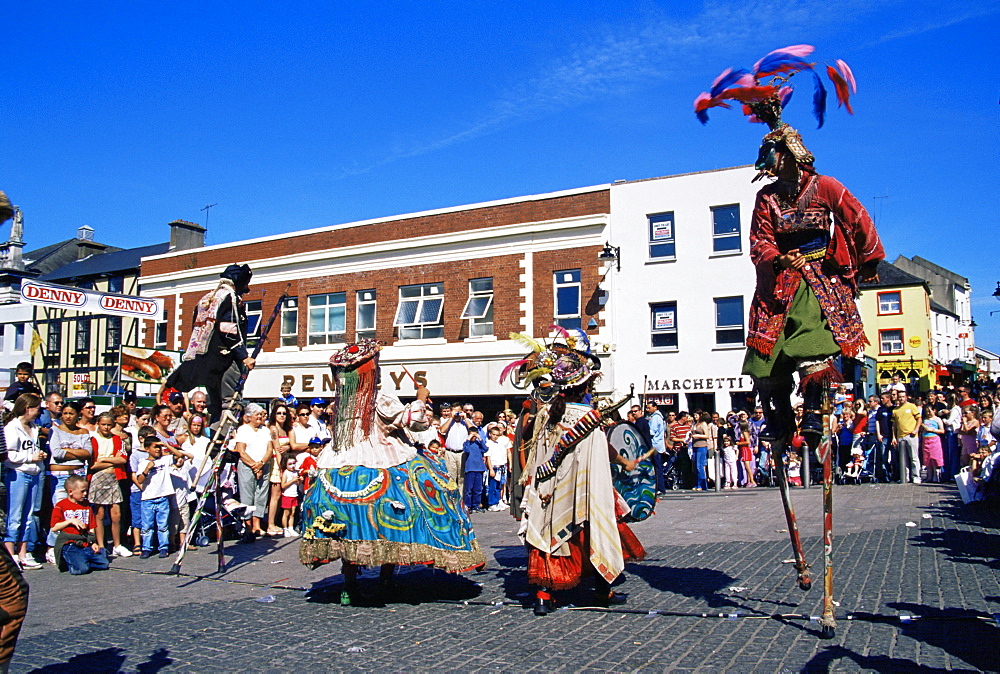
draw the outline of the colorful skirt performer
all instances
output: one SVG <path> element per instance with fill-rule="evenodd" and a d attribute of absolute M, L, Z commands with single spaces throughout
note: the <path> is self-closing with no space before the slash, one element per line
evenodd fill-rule
<path fill-rule="evenodd" d="M 449 477 L 443 463 L 421 455 L 405 440 L 404 430 L 417 432 L 428 429 L 427 389 L 420 389 L 414 402 L 404 405 L 400 400 L 377 389 L 379 342 L 367 339 L 335 353 L 330 359 L 337 385 L 336 416 L 332 442 L 317 457 L 318 471 L 302 505 L 303 534 L 300 546 L 300 562 L 312 567 L 342 559 L 349 587 L 353 585 L 358 566 L 380 566 L 391 575 L 392 565 L 433 565 L 453 574 L 484 566 L 486 562 L 461 503 L 457 484 Z"/>
<path fill-rule="evenodd" d="M 306 497 L 302 507 L 304 534 L 300 549 L 300 561 L 314 567 L 339 558 L 359 566 L 430 564 L 450 572 L 459 573 L 483 566 L 485 560 L 477 542 L 470 522 L 461 505 L 461 495 L 442 464 L 418 455 L 403 464 L 386 468 L 371 468 L 363 466 L 346 466 L 321 471 Z"/>

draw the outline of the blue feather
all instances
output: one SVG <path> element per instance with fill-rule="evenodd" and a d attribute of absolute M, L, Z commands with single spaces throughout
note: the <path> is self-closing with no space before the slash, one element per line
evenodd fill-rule
<path fill-rule="evenodd" d="M 762 59 L 759 65 L 755 70 L 754 74 L 758 76 L 767 76 L 778 72 L 787 71 L 795 72 L 801 70 L 811 69 L 812 66 L 803 58 L 782 52 L 775 52 Z"/>
<path fill-rule="evenodd" d="M 700 110 L 696 111 L 696 115 L 698 119 L 704 126 L 709 120 L 707 109 L 703 109 L 705 110 Z"/>
<path fill-rule="evenodd" d="M 818 74 L 812 70 L 815 84 L 813 100 L 813 112 L 818 121 L 818 128 L 823 128 L 826 106 L 827 92 Z"/>
<path fill-rule="evenodd" d="M 710 96 L 714 98 L 720 93 L 735 83 L 743 77 L 751 74 L 749 70 L 743 69 L 731 69 L 729 72 L 719 78 L 710 91 Z"/>

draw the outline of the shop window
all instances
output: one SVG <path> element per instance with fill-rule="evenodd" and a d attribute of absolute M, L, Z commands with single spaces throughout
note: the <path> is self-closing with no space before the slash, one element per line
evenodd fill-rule
<path fill-rule="evenodd" d="M 574 328 L 580 329 L 582 324 L 581 311 L 581 269 L 554 271 L 554 295 L 555 299 L 554 316 L 554 322 L 561 327 L 570 329 Z"/>
<path fill-rule="evenodd" d="M 714 298 L 716 323 L 716 344 L 722 346 L 743 345 L 745 340 L 744 323 L 743 296 Z"/>
<path fill-rule="evenodd" d="M 648 235 L 649 255 L 650 259 L 675 259 L 675 245 L 674 212 L 648 215 Z"/>
<path fill-rule="evenodd" d="M 346 334 L 346 292 L 312 295 L 308 297 L 308 345 L 344 343 Z"/>
<path fill-rule="evenodd" d="M 677 311 L 676 302 L 665 302 L 663 303 L 650 304 L 651 326 L 651 346 L 658 349 L 671 350 L 676 350 L 678 346 L 677 319 Z"/>
<path fill-rule="evenodd" d="M 738 203 L 733 205 L 719 206 L 711 208 L 713 224 L 713 252 L 718 253 L 738 253 L 742 250 L 740 216 Z"/>
<path fill-rule="evenodd" d="M 443 315 L 443 282 L 417 285 L 403 286 L 399 287 L 399 302 L 393 326 L 397 328 L 399 340 L 443 338 L 444 334 Z"/>
<path fill-rule="evenodd" d="M 280 346 L 298 346 L 298 298 L 294 297 L 285 297 L 281 311 Z"/>
<path fill-rule="evenodd" d="M 884 315 L 901 314 L 901 291 L 886 291 L 877 293 L 878 301 L 878 315 Z"/>
<path fill-rule="evenodd" d="M 879 335 L 880 355 L 902 354 L 904 352 L 903 329 L 892 329 L 890 330 L 880 330 Z"/>
<path fill-rule="evenodd" d="M 372 339 L 376 337 L 377 296 L 375 289 L 367 290 L 357 291 L 356 296 L 356 335 L 358 340 L 369 338 Z"/>
<path fill-rule="evenodd" d="M 469 296 L 461 318 L 469 321 L 469 336 L 473 337 L 493 335 L 493 278 L 481 278 L 469 280 Z"/>

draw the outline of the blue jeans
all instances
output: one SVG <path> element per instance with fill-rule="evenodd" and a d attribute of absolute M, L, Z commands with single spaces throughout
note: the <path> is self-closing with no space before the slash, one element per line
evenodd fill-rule
<path fill-rule="evenodd" d="M 505 485 L 507 466 L 502 466 L 495 469 L 496 478 L 488 478 L 487 487 L 487 505 L 491 507 L 500 503 L 504 483 Z"/>
<path fill-rule="evenodd" d="M 4 542 L 16 543 L 27 542 L 30 549 L 37 541 L 37 522 L 34 513 L 36 502 L 40 502 L 40 475 L 31 475 L 15 470 L 7 469 L 4 479 L 8 496 L 8 508 L 6 521 L 7 531 Z"/>
<path fill-rule="evenodd" d="M 142 520 L 142 550 L 152 552 L 153 527 L 156 527 L 158 546 L 159 551 L 169 551 L 169 527 L 170 505 L 169 497 L 165 496 L 153 499 L 142 500 L 141 504 Z"/>
<path fill-rule="evenodd" d="M 71 575 L 81 575 L 86 574 L 93 570 L 105 570 L 109 568 L 109 561 L 103 549 L 96 554 L 90 546 L 79 547 L 71 543 L 63 545 L 61 556 L 66 563 Z"/>
<path fill-rule="evenodd" d="M 130 524 L 133 529 L 137 529 L 141 531 L 142 527 L 142 516 L 141 495 L 141 491 L 136 491 L 134 492 L 130 492 L 130 502 L 131 519 Z"/>
<path fill-rule="evenodd" d="M 708 450 L 708 446 L 695 446 L 693 449 L 697 475 L 696 483 L 695 487 L 701 489 L 707 489 L 708 485 L 706 472 L 707 466 Z"/>
<path fill-rule="evenodd" d="M 465 473 L 464 490 L 464 501 L 467 508 L 472 509 L 482 509 L 483 479 L 484 471 L 468 471 Z"/>
<path fill-rule="evenodd" d="M 657 494 L 666 491 L 665 473 L 666 453 L 664 452 L 655 451 L 652 456 L 655 472 L 656 490 Z"/>

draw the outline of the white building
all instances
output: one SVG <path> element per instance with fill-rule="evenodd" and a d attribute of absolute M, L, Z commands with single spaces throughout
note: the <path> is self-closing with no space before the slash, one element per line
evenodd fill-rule
<path fill-rule="evenodd" d="M 611 267 L 602 285 L 608 291 L 609 339 L 614 346 L 613 384 L 622 391 L 632 383 L 669 409 L 729 411 L 736 405 L 745 406 L 753 382 L 740 374 L 745 352 L 746 318 L 755 285 L 755 271 L 749 259 L 749 226 L 759 184 L 750 184 L 757 171 L 747 166 L 614 184 L 611 189 L 611 218 L 608 241 L 620 249 L 621 271 Z"/>

